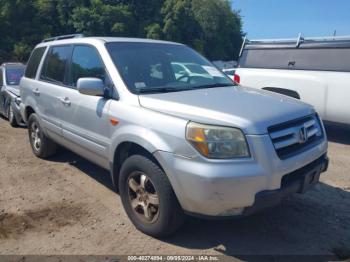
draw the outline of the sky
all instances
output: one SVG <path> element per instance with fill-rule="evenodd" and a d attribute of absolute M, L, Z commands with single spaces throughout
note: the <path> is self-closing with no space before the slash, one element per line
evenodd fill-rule
<path fill-rule="evenodd" d="M 249 39 L 274 38 L 296 38 L 300 31 L 304 37 L 320 36 L 329 36 L 333 34 L 336 29 L 336 35 L 350 35 L 350 0 L 259 0 L 232 0 L 232 8 L 236 10 L 240 10 L 243 22 L 243 29 Z"/>

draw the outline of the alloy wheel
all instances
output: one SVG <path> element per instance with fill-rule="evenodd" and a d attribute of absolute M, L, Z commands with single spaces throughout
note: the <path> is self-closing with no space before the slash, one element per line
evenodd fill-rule
<path fill-rule="evenodd" d="M 42 141 L 41 140 L 40 133 L 40 129 L 37 123 L 35 122 L 33 122 L 31 126 L 31 136 L 32 144 L 34 148 L 36 151 L 40 151 Z"/>
<path fill-rule="evenodd" d="M 130 174 L 128 181 L 128 187 L 129 199 L 132 209 L 140 220 L 146 223 L 154 223 L 159 216 L 160 209 L 159 202 L 159 196 L 150 178 L 144 173 L 140 171 L 135 171 Z"/>

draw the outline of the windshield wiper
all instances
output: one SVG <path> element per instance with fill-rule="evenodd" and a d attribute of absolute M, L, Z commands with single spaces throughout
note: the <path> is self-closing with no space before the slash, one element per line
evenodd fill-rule
<path fill-rule="evenodd" d="M 159 87 L 155 88 L 143 88 L 138 90 L 139 95 L 140 94 L 151 93 L 158 93 L 173 92 L 184 91 L 188 90 L 192 90 L 194 88 L 187 88 L 189 87 L 184 88 L 174 87 Z"/>
<path fill-rule="evenodd" d="M 232 84 L 228 83 L 214 83 L 216 84 L 201 85 L 193 87 L 193 89 L 211 88 L 222 87 L 235 86 L 235 85 L 233 82 Z"/>

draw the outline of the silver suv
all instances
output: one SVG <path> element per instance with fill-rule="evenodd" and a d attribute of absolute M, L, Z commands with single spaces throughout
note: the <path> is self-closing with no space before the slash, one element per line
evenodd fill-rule
<path fill-rule="evenodd" d="M 112 182 L 118 189 L 126 212 L 136 227 L 144 233 L 158 237 L 169 235 L 181 226 L 186 214 L 210 218 L 219 218 L 249 215 L 263 208 L 273 206 L 292 193 L 302 193 L 319 181 L 320 173 L 326 170 L 328 165 L 326 134 L 322 123 L 312 107 L 294 99 L 265 91 L 237 86 L 206 59 L 185 45 L 169 42 L 141 39 L 73 36 L 50 38 L 36 46 L 29 60 L 25 74 L 21 81 L 21 114 L 28 125 L 29 137 L 34 154 L 42 159 L 54 155 L 57 143 L 111 171 Z M 175 72 L 174 64 L 194 65 L 201 68 L 200 73 L 192 74 Z"/>

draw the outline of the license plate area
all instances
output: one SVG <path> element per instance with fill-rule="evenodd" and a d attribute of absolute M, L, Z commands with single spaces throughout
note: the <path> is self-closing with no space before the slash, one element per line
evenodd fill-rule
<path fill-rule="evenodd" d="M 320 178 L 321 170 L 321 166 L 318 166 L 313 169 L 309 171 L 301 177 L 301 185 L 298 193 L 304 193 L 311 187 L 318 183 Z"/>

